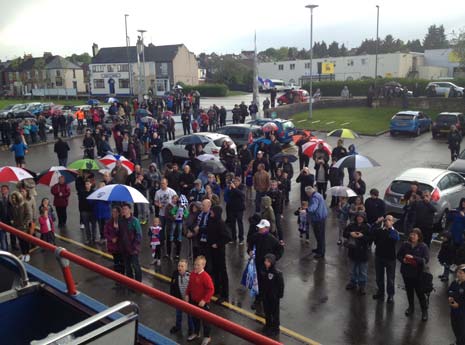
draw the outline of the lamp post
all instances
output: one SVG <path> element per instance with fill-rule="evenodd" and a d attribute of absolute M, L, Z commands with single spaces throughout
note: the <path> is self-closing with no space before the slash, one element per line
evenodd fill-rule
<path fill-rule="evenodd" d="M 146 83 L 145 64 L 145 52 L 143 38 L 143 34 L 147 31 L 145 30 L 137 30 L 140 34 L 140 47 L 142 55 L 142 65 L 143 83 L 143 95 L 145 95 L 146 91 Z"/>
<path fill-rule="evenodd" d="M 127 63 L 128 67 L 129 85 L 129 94 L 130 96 L 133 95 L 132 85 L 131 66 L 130 61 L 129 50 L 130 42 L 127 29 L 127 17 L 130 15 L 126 14 L 124 15 L 125 19 L 125 27 L 126 41 L 126 45 Z"/>
<path fill-rule="evenodd" d="M 312 90 L 313 74 L 313 70 L 312 66 L 313 60 L 313 9 L 319 6 L 317 5 L 306 5 L 305 7 L 310 9 L 310 80 L 309 101 L 309 115 L 308 119 L 311 120 L 312 118 L 312 114 L 313 108 L 312 110 L 313 94 Z"/>
<path fill-rule="evenodd" d="M 372 91 L 375 91 L 376 89 L 376 84 L 378 73 L 378 57 L 379 39 L 379 5 L 376 5 L 377 11 L 377 20 L 376 35 L 375 62 L 375 73 L 374 86 L 375 90 Z"/>

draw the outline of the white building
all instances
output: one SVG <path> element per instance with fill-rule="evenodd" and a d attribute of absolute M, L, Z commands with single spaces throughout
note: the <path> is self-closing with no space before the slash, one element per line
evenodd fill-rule
<path fill-rule="evenodd" d="M 434 66 L 443 67 L 447 68 L 447 74 L 443 77 L 454 77 L 455 68 L 459 67 L 459 60 L 457 56 L 450 47 L 446 49 L 435 49 L 425 50 L 424 54 L 425 60 L 425 64 L 429 66 Z"/>
<path fill-rule="evenodd" d="M 378 54 L 378 77 L 393 78 L 417 77 L 423 79 L 431 79 L 444 73 L 444 68 L 433 66 L 427 69 L 423 68 L 425 65 L 425 58 L 423 53 L 400 53 Z M 359 56 L 335 57 L 313 59 L 313 80 L 318 79 L 322 64 L 328 62 L 334 64 L 334 75 L 321 75 L 321 79 L 346 80 L 355 80 L 367 77 L 374 77 L 375 73 L 376 55 L 357 55 Z M 258 64 L 258 73 L 261 78 L 280 79 L 287 83 L 292 83 L 301 84 L 305 79 L 309 79 L 310 71 L 310 64 L 309 60 L 288 60 L 290 61 L 267 62 L 262 62 Z"/>

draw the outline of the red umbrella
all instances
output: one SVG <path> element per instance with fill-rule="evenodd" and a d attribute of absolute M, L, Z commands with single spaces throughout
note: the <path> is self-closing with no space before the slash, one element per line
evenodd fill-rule
<path fill-rule="evenodd" d="M 263 132 L 267 132 L 278 131 L 279 128 L 278 127 L 274 122 L 267 122 L 269 123 L 265 123 L 262 127 Z"/>
<path fill-rule="evenodd" d="M 99 159 L 99 160 L 102 164 L 106 166 L 107 168 L 112 169 L 116 166 L 116 161 L 121 161 L 123 167 L 127 170 L 129 174 L 133 172 L 134 170 L 134 163 L 133 163 L 123 156 L 121 155 L 113 154 L 109 154 Z"/>
<path fill-rule="evenodd" d="M 331 155 L 332 151 L 332 149 L 330 145 L 322 140 L 314 138 L 315 139 L 312 139 L 308 142 L 303 145 L 302 146 L 302 152 L 309 157 L 313 157 L 313 155 L 316 149 L 318 149 L 320 144 L 322 144 L 322 149 L 329 155 Z"/>
<path fill-rule="evenodd" d="M 298 130 L 296 134 L 292 136 L 293 141 L 295 144 L 300 140 L 305 137 L 308 137 L 310 140 L 310 137 L 314 138 L 315 138 L 314 136 L 312 137 L 312 135 L 310 131 L 308 130 Z"/>
<path fill-rule="evenodd" d="M 26 179 L 33 178 L 33 176 L 24 169 L 18 167 L 6 166 L 1 168 L 0 169 L 0 182 L 17 182 Z"/>
<path fill-rule="evenodd" d="M 165 111 L 161 114 L 165 116 L 171 116 L 175 114 L 171 111 Z"/>

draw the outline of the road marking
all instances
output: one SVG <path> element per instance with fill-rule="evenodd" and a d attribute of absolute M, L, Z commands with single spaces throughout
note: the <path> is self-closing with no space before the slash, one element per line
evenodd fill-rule
<path fill-rule="evenodd" d="M 330 121 L 332 122 L 328 122 L 326 123 L 327 125 L 335 123 L 335 121 Z"/>
<path fill-rule="evenodd" d="M 74 245 L 113 261 L 113 256 L 110 254 L 95 248 L 86 245 L 82 243 L 66 237 L 55 233 L 55 237 L 63 241 Z M 244 309 L 232 304 L 228 302 L 224 302 L 220 304 L 229 309 L 258 322 L 265 324 L 265 320 L 264 318 Z M 310 345 L 321 345 L 320 343 L 294 331 L 280 325 L 280 329 L 283 334 Z M 162 274 L 158 273 L 153 270 L 143 267 L 142 266 L 142 271 L 159 279 L 166 282 L 171 282 L 171 278 Z M 216 302 L 217 298 L 213 296 L 212 301 Z"/>
<path fill-rule="evenodd" d="M 351 123 L 349 122 L 344 122 L 346 123 L 342 123 L 341 126 L 347 125 Z"/>
<path fill-rule="evenodd" d="M 318 120 L 310 122 L 313 124 L 314 123 L 319 123 L 320 121 L 321 120 Z"/>
<path fill-rule="evenodd" d="M 301 123 L 307 121 L 306 119 L 297 121 L 299 123 Z"/>

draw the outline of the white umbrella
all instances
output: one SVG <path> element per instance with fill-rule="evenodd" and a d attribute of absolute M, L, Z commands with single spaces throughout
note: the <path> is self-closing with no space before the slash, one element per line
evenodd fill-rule
<path fill-rule="evenodd" d="M 343 158 L 337 161 L 334 167 L 339 168 L 370 168 L 380 166 L 380 164 L 378 163 L 373 159 L 369 157 L 357 154 L 355 155 L 350 155 Z"/>
<path fill-rule="evenodd" d="M 26 179 L 30 179 L 34 177 L 28 172 L 25 169 L 17 167 L 10 166 L 0 167 L 0 182 L 17 182 Z"/>
<path fill-rule="evenodd" d="M 354 197 L 358 195 L 353 191 L 353 190 L 348 187 L 344 186 L 335 186 L 333 187 L 332 187 L 327 190 L 332 196 L 339 197 Z"/>
<path fill-rule="evenodd" d="M 92 200 L 96 200 L 112 202 L 119 202 L 142 203 L 149 203 L 149 201 L 136 189 L 132 187 L 120 184 L 111 184 L 98 189 L 87 197 L 87 199 Z"/>
<path fill-rule="evenodd" d="M 195 158 L 203 162 L 205 161 L 212 160 L 217 160 L 219 159 L 215 156 L 211 154 L 203 154 L 198 156 Z"/>

